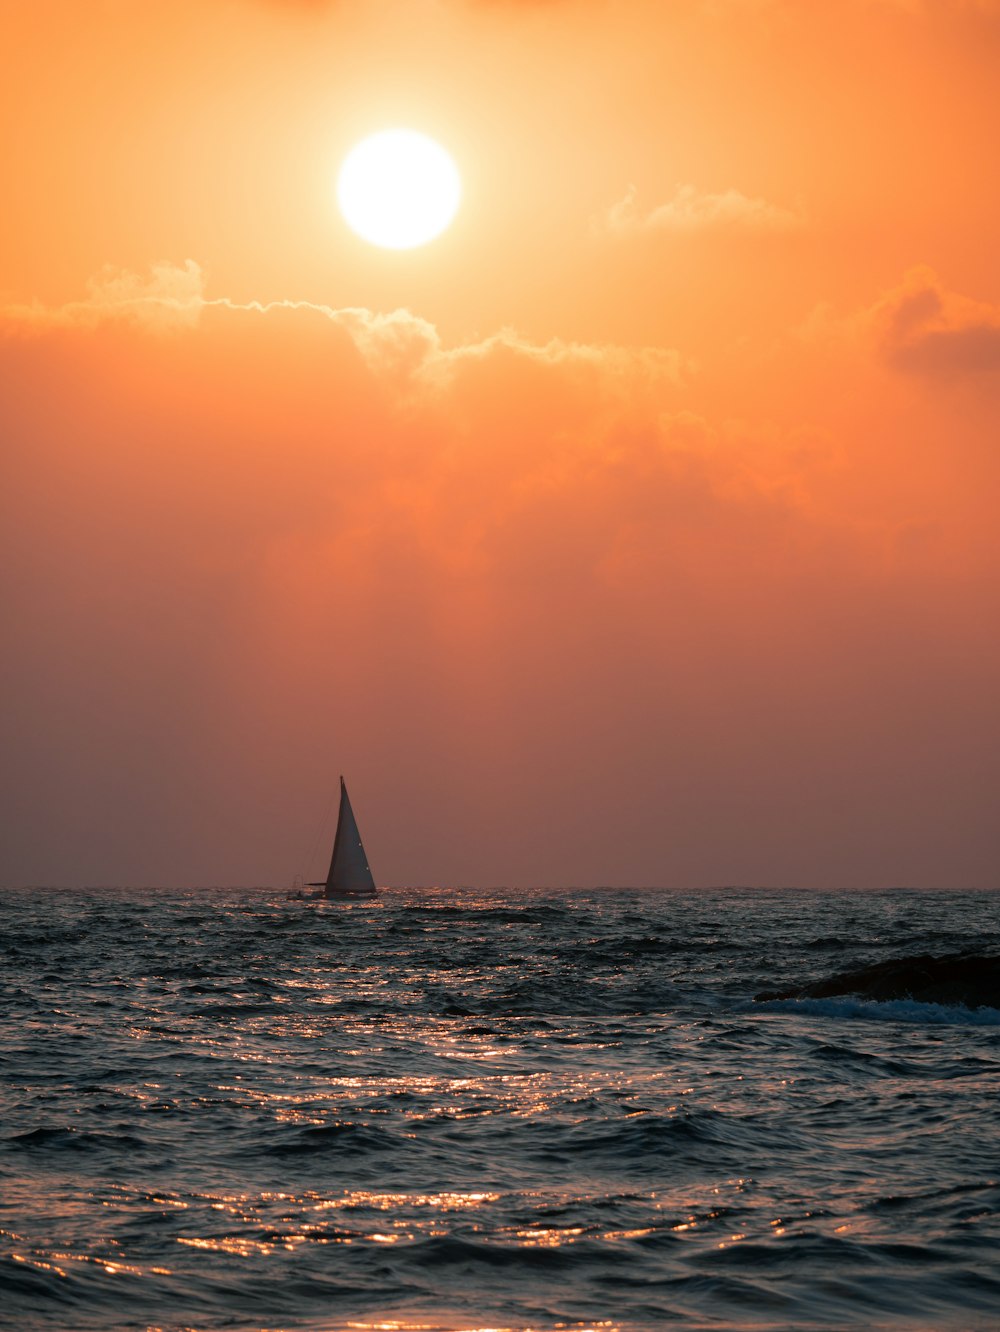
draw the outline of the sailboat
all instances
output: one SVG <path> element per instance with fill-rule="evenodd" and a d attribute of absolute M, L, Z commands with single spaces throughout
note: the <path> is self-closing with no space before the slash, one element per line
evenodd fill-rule
<path fill-rule="evenodd" d="M 325 881 L 306 884 L 311 888 L 323 888 L 323 893 L 315 895 L 328 900 L 339 900 L 375 897 L 377 891 L 360 835 L 343 776 L 340 776 L 340 800 L 338 820 L 329 872 Z"/>

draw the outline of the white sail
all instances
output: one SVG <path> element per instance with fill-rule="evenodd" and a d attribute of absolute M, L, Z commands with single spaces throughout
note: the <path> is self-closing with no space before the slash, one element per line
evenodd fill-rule
<path fill-rule="evenodd" d="M 327 899 L 351 896 L 372 896 L 376 894 L 376 889 L 343 778 L 341 777 L 340 804 L 338 822 L 330 868 L 325 885 L 324 895 Z"/>

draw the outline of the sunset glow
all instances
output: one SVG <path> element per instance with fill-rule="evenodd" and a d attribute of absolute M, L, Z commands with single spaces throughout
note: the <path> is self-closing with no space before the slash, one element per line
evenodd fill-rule
<path fill-rule="evenodd" d="M 386 883 L 979 884 L 996 881 L 995 756 L 1000 750 L 1000 560 L 995 497 L 1000 480 L 1000 174 L 995 170 L 1000 10 L 989 2 L 846 0 L 841 4 L 446 0 L 434 5 L 109 0 L 97 16 L 74 0 L 3 8 L 6 123 L 0 289 L 6 670 L 10 882 L 284 882 L 347 771 L 362 799 L 366 845 Z"/>

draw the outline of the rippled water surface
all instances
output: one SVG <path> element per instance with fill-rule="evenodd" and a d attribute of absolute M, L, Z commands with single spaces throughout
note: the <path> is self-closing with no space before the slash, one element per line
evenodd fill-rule
<path fill-rule="evenodd" d="M 30 891 L 0 893 L 0 1323 L 21 1329 L 424 1328 L 982 1328 L 1000 1326 L 1000 1012 L 896 1001 L 808 1000 L 755 1005 L 753 993 L 897 955 L 1000 950 L 1000 895 L 961 893 L 824 894 L 730 889 L 696 893 L 649 891 L 388 891 L 375 903 L 345 906 L 287 901 L 276 892 Z"/>

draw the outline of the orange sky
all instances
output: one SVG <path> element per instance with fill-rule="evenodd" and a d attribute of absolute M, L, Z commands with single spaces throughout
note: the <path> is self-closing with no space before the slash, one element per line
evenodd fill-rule
<path fill-rule="evenodd" d="M 986 0 L 312 0 L 1 1 L 0 420 L 3 524 L 5 831 L 0 883 L 278 883 L 326 868 L 308 852 L 344 771 L 379 883 L 998 885 L 1000 348 L 999 4 Z M 394 123 L 425 130 L 448 147 L 464 176 L 464 205 L 451 229 L 423 249 L 390 253 L 365 244 L 338 218 L 332 189 L 340 159 L 366 133 Z"/>

